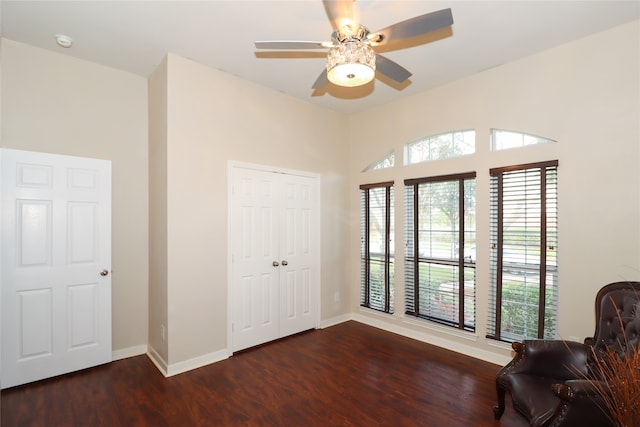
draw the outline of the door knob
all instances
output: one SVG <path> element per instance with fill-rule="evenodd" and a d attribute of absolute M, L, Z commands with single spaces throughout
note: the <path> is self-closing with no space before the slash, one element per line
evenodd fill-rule
<path fill-rule="evenodd" d="M 288 265 L 288 261 L 284 260 L 280 263 L 284 266 L 287 266 Z"/>
<path fill-rule="evenodd" d="M 277 261 L 273 261 L 272 264 L 273 267 L 277 267 L 279 266 L 279 262 Z"/>
<path fill-rule="evenodd" d="M 103 276 L 107 276 L 109 273 L 110 272 L 106 269 L 104 269 L 100 271 L 100 275 Z"/>

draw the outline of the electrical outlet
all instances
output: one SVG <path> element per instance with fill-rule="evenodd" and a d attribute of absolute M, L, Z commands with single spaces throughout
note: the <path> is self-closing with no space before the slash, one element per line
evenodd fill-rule
<path fill-rule="evenodd" d="M 161 335 L 162 341 L 165 341 L 166 339 L 166 329 L 164 325 L 161 325 Z"/>

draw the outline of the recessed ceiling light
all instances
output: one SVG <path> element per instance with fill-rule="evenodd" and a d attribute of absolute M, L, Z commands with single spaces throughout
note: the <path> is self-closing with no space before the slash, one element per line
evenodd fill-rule
<path fill-rule="evenodd" d="M 69 48 L 71 47 L 73 43 L 73 39 L 71 37 L 61 34 L 59 34 L 55 36 L 56 40 L 56 43 L 61 47 L 65 48 Z"/>

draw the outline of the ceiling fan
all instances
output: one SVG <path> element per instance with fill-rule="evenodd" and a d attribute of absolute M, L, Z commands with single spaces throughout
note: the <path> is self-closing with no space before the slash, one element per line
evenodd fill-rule
<path fill-rule="evenodd" d="M 329 49 L 326 67 L 312 86 L 313 89 L 322 89 L 329 81 L 336 85 L 350 87 L 359 86 L 370 82 L 375 76 L 376 71 L 399 83 L 406 81 L 413 74 L 399 64 L 375 52 L 374 47 L 422 35 L 452 25 L 453 21 L 451 9 L 444 9 L 415 17 L 392 25 L 372 33 L 368 28 L 362 25 L 355 19 L 354 0 L 337 1 L 323 0 L 328 15 L 335 30 L 331 35 L 331 41 L 255 41 L 256 48 L 273 50 L 286 49 L 304 50 L 311 49 Z"/>

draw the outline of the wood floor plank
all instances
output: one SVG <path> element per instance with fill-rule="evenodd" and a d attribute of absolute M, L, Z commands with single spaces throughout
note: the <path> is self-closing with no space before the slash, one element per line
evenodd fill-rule
<path fill-rule="evenodd" d="M 528 424 L 509 406 L 501 421 L 494 421 L 491 407 L 495 402 L 495 376 L 498 366 L 352 321 L 322 330 L 311 331 L 237 353 L 227 360 L 165 379 L 146 356 L 137 356 L 79 372 L 1 391 L 1 426 L 44 426 L 155 426 L 395 426 L 487 426 L 522 427 Z"/>

